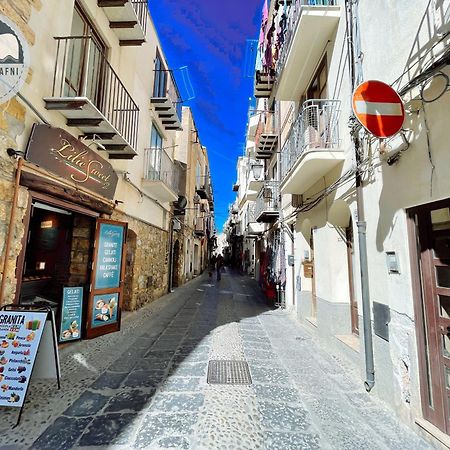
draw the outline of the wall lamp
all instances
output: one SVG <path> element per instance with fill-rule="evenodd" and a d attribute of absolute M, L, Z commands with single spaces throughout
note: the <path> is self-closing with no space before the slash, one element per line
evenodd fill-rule
<path fill-rule="evenodd" d="M 25 155 L 25 152 L 13 149 L 14 148 L 7 148 L 6 151 L 9 157 L 13 157 L 17 159 L 17 158 L 26 156 Z"/>
<path fill-rule="evenodd" d="M 255 180 L 259 180 L 262 174 L 262 172 L 264 168 L 263 164 L 259 163 L 255 163 L 257 164 L 252 164 L 251 167 Z"/>

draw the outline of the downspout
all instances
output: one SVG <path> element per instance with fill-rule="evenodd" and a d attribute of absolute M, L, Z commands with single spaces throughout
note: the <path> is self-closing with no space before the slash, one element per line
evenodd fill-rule
<path fill-rule="evenodd" d="M 371 316 L 371 310 L 369 284 L 369 275 L 368 266 L 366 224 L 364 207 L 363 190 L 363 182 L 361 174 L 361 144 L 359 136 L 360 127 L 356 125 L 353 115 L 350 120 L 351 134 L 355 157 L 356 165 L 356 173 L 355 177 L 356 187 L 357 215 L 357 221 L 360 267 L 361 290 L 363 313 L 363 324 L 365 357 L 366 379 L 364 383 L 366 391 L 370 392 L 375 384 L 374 354 L 373 347 Z M 353 29 L 354 13 L 353 8 L 357 8 L 357 3 L 352 0 L 346 0 L 346 25 L 348 50 L 349 66 L 352 94 L 356 86 L 355 63 L 354 34 Z"/>
<path fill-rule="evenodd" d="M 13 199 L 11 204 L 10 221 L 8 226 L 8 230 L 4 254 L 4 258 L 2 275 L 2 279 L 0 289 L 0 306 L 2 306 L 4 302 L 4 293 L 6 285 L 7 273 L 9 262 L 9 256 L 13 234 L 13 230 L 15 225 L 16 213 L 16 207 L 18 198 L 20 182 L 21 170 L 22 172 L 23 159 L 19 158 L 17 167 L 16 172 L 14 190 Z"/>

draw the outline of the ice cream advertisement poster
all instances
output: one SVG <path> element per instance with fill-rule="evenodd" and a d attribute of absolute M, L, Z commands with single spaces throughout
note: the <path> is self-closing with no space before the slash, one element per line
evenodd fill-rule
<path fill-rule="evenodd" d="M 83 293 L 83 287 L 65 287 L 63 290 L 63 303 L 61 311 L 61 325 L 59 338 L 61 342 L 66 342 L 81 339 L 81 333 L 80 328 L 82 321 Z"/>
<path fill-rule="evenodd" d="M 22 406 L 29 383 L 32 371 L 45 325 L 47 316 L 47 312 L 34 312 L 0 311 L 0 406 L 18 407 Z"/>
<path fill-rule="evenodd" d="M 91 326 L 94 327 L 98 327 L 102 326 L 109 325 L 118 321 L 118 309 L 119 293 L 109 294 L 95 295 L 93 301 L 92 321 Z"/>

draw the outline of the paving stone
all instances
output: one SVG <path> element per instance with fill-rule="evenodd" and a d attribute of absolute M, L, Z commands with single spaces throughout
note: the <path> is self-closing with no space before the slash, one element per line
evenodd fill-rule
<path fill-rule="evenodd" d="M 161 411 L 175 413 L 188 411 L 195 412 L 202 406 L 204 399 L 204 395 L 199 393 L 164 393 L 166 392 L 157 394 L 149 409 L 149 412 L 154 412 Z"/>
<path fill-rule="evenodd" d="M 135 443 L 135 447 L 140 448 L 145 448 L 156 442 L 160 439 L 166 437 L 172 437 L 189 436 L 193 430 L 193 426 L 196 422 L 197 418 L 195 414 L 186 413 L 178 414 L 156 413 L 158 414 L 149 414 L 145 416 L 137 435 Z"/>
<path fill-rule="evenodd" d="M 107 412 L 140 412 L 147 409 L 156 391 L 155 389 L 148 391 L 143 391 L 136 389 L 120 392 L 111 398 L 103 411 Z"/>
<path fill-rule="evenodd" d="M 109 399 L 109 397 L 90 391 L 86 391 L 63 413 L 65 416 L 74 417 L 91 416 L 97 413 L 102 409 Z"/>
<path fill-rule="evenodd" d="M 157 350 L 152 348 L 143 356 L 146 358 L 153 358 L 170 360 L 173 356 L 175 354 L 175 350 Z"/>
<path fill-rule="evenodd" d="M 299 406 L 291 406 L 284 403 L 279 403 L 259 401 L 258 409 L 261 415 L 262 426 L 267 429 L 270 429 L 276 431 L 289 431 L 293 432 L 306 431 L 309 427 L 310 423 L 307 411 L 303 408 Z"/>
<path fill-rule="evenodd" d="M 170 359 L 148 358 L 140 358 L 133 369 L 137 370 L 158 371 L 163 371 L 169 367 L 170 363 Z"/>
<path fill-rule="evenodd" d="M 120 445 L 125 445 L 129 443 L 139 420 L 139 416 L 136 414 L 105 414 L 95 417 L 94 419 L 90 424 L 88 429 L 81 437 L 79 444 L 82 446 L 109 446 L 113 444 Z"/>
<path fill-rule="evenodd" d="M 131 372 L 125 380 L 123 386 L 134 388 L 155 387 L 164 379 L 164 372 L 160 371 L 136 370 Z"/>
<path fill-rule="evenodd" d="M 288 374 L 284 369 L 276 368 L 270 368 L 253 365 L 249 365 L 253 383 L 266 384 L 289 385 L 290 381 Z"/>
<path fill-rule="evenodd" d="M 256 393 L 256 397 L 259 399 L 271 401 L 276 401 L 286 403 L 298 403 L 298 391 L 294 388 L 290 387 L 258 384 L 253 386 Z"/>
<path fill-rule="evenodd" d="M 177 377 L 173 376 L 166 380 L 160 387 L 161 391 L 168 392 L 188 392 L 199 391 L 201 388 L 200 383 L 200 379 L 191 377 L 187 378 L 183 377 Z"/>
<path fill-rule="evenodd" d="M 127 373 L 118 372 L 120 373 L 105 371 L 90 387 L 95 390 L 110 389 L 117 389 L 125 378 L 127 377 Z"/>
<path fill-rule="evenodd" d="M 71 449 L 87 426 L 92 421 L 92 417 L 80 418 L 59 417 L 56 421 L 45 430 L 33 444 L 31 448 L 33 450 L 48 450 L 55 449 L 62 450 Z"/>
<path fill-rule="evenodd" d="M 266 432 L 266 450 L 312 450 L 321 449 L 319 435 L 311 434 L 282 433 L 284 432 Z M 353 450 L 362 450 L 364 447 L 354 447 Z M 336 450 L 339 447 L 335 447 Z"/>
<path fill-rule="evenodd" d="M 169 373 L 176 376 L 195 377 L 201 377 L 206 376 L 207 368 L 207 364 L 203 362 L 199 363 L 193 363 L 183 362 L 178 365 L 172 367 Z"/>

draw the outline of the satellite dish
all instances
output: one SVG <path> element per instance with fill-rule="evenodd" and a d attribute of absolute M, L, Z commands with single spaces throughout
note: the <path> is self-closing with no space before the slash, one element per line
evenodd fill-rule
<path fill-rule="evenodd" d="M 187 201 L 186 197 L 182 196 L 179 196 L 177 204 L 178 209 L 185 209 L 187 205 Z"/>

